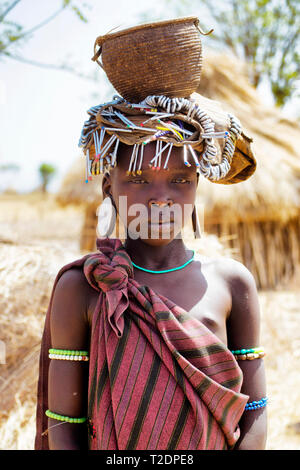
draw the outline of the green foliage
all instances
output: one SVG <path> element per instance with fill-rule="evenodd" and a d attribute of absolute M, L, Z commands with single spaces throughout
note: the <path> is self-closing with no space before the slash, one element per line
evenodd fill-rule
<path fill-rule="evenodd" d="M 39 168 L 40 173 L 42 174 L 51 175 L 49 174 L 54 174 L 56 170 L 51 164 L 43 163 L 42 163 Z"/>
<path fill-rule="evenodd" d="M 72 8 L 73 11 L 77 16 L 80 20 L 86 23 L 87 23 L 87 19 L 83 14 L 82 12 L 77 6 L 73 5 Z"/>
<path fill-rule="evenodd" d="M 96 78 L 94 74 L 85 74 L 78 70 L 78 66 L 66 63 L 52 64 L 32 60 L 23 56 L 20 52 L 25 42 L 35 37 L 35 33 L 46 25 L 54 20 L 59 15 L 68 10 L 74 14 L 82 22 L 87 23 L 88 21 L 83 12 L 92 7 L 89 3 L 82 0 L 61 0 L 61 5 L 59 9 L 55 11 L 49 16 L 37 24 L 28 29 L 21 24 L 7 20 L 8 13 L 19 3 L 24 0 L 4 1 L 0 7 L 0 61 L 4 59 L 11 59 L 37 67 L 67 72 L 78 77 L 94 82 Z"/>
<path fill-rule="evenodd" d="M 18 5 L 22 0 L 16 0 L 14 1 L 4 1 L 0 7 L 0 57 L 8 57 L 18 59 L 16 55 L 16 46 L 22 45 L 24 41 L 32 37 L 35 32 L 56 18 L 60 14 L 67 9 L 73 12 L 77 16 L 80 21 L 87 22 L 87 18 L 84 16 L 82 8 L 88 5 L 85 2 L 72 0 L 62 0 L 61 7 L 52 14 L 39 23 L 35 25 L 31 28 L 27 29 L 21 24 L 6 20 L 6 17 L 10 11 Z M 82 7 L 78 7 L 75 3 L 82 3 Z"/>
<path fill-rule="evenodd" d="M 42 163 L 39 168 L 39 171 L 42 182 L 42 191 L 46 193 L 47 187 L 51 179 L 55 174 L 56 172 L 56 168 L 50 164 L 46 163 Z"/>

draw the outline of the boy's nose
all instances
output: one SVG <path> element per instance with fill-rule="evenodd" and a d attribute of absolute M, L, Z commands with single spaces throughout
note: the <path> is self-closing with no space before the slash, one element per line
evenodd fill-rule
<path fill-rule="evenodd" d="M 152 198 L 149 202 L 149 207 L 169 207 L 174 203 L 170 200 L 165 201 L 159 200 L 154 200 Z"/>

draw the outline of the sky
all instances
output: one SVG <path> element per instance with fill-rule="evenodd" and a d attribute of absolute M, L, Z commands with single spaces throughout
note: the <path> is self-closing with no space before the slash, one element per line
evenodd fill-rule
<path fill-rule="evenodd" d="M 0 61 L 0 165 L 11 163 L 19 166 L 19 170 L 0 173 L 0 190 L 12 188 L 19 192 L 28 192 L 38 187 L 40 183 L 38 168 L 41 163 L 49 163 L 56 167 L 57 173 L 49 187 L 50 192 L 57 192 L 66 173 L 82 154 L 77 145 L 84 121 L 88 118 L 86 112 L 90 107 L 110 100 L 115 91 L 101 68 L 91 60 L 94 42 L 97 36 L 105 34 L 115 27 L 122 29 L 144 22 L 145 12 L 150 20 L 157 20 L 175 17 L 172 11 L 162 10 L 162 2 L 158 0 L 108 0 L 89 0 L 90 9 L 83 9 L 89 23 L 82 23 L 73 12 L 66 10 L 37 32 L 19 48 L 18 54 L 27 59 L 49 64 L 71 63 L 79 72 L 87 75 L 96 74 L 96 82 L 78 77 L 68 72 L 39 67 L 8 59 Z M 58 10 L 63 0 L 23 0 L 8 14 L 7 19 L 19 22 L 30 28 Z M 199 12 L 188 9 L 182 16 L 199 16 Z M 264 89 L 262 95 L 270 104 L 270 98 Z M 205 49 L 205 36 L 202 40 Z M 78 1 L 78 7 L 83 3 Z"/>

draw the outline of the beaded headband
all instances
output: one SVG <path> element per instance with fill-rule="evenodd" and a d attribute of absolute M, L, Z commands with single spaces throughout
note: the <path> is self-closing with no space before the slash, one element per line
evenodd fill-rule
<path fill-rule="evenodd" d="M 230 113 L 226 114 L 226 120 L 229 124 L 228 128 L 216 129 L 216 124 L 209 113 L 193 99 L 179 98 L 170 98 L 162 95 L 158 96 L 149 96 L 139 103 L 131 103 L 119 96 L 115 95 L 112 101 L 88 109 L 89 118 L 84 124 L 78 145 L 83 148 L 86 158 L 86 183 L 95 176 L 115 167 L 117 163 L 119 142 L 132 146 L 132 152 L 128 164 L 127 174 L 141 174 L 144 150 L 144 146 L 151 142 L 156 141 L 156 152 L 150 163 L 151 168 L 155 170 L 166 170 L 173 146 L 184 148 L 183 157 L 184 164 L 189 167 L 193 162 L 197 171 L 212 182 L 231 183 L 226 177 L 231 169 L 237 141 L 243 141 L 242 127 L 238 119 Z M 255 169 L 255 161 L 252 155 L 251 170 L 239 180 L 247 179 Z"/>

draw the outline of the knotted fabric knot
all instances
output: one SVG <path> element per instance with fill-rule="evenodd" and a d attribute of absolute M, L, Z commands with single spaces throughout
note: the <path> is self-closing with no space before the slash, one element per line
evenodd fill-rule
<path fill-rule="evenodd" d="M 127 287 L 128 279 L 128 274 L 126 270 L 122 266 L 106 264 L 102 264 L 100 257 L 95 257 L 90 260 L 91 265 L 89 265 L 93 272 L 92 272 L 94 280 L 101 291 L 106 292 L 113 290 L 121 290 Z"/>
<path fill-rule="evenodd" d="M 101 251 L 91 254 L 84 263 L 84 273 L 89 284 L 97 290 L 105 293 L 105 300 L 101 307 L 113 329 L 118 336 L 122 336 L 124 325 L 123 313 L 127 308 L 129 304 L 127 287 L 128 283 L 128 279 L 133 277 L 133 267 L 129 256 L 119 239 L 109 240 L 101 240 Z"/>
<path fill-rule="evenodd" d="M 119 239 L 109 240 L 106 245 L 105 240 L 101 240 L 101 251 L 91 254 L 84 264 L 84 273 L 91 286 L 106 293 L 112 290 L 119 290 L 126 289 L 129 277 L 133 277 L 133 267 L 130 258 Z"/>

